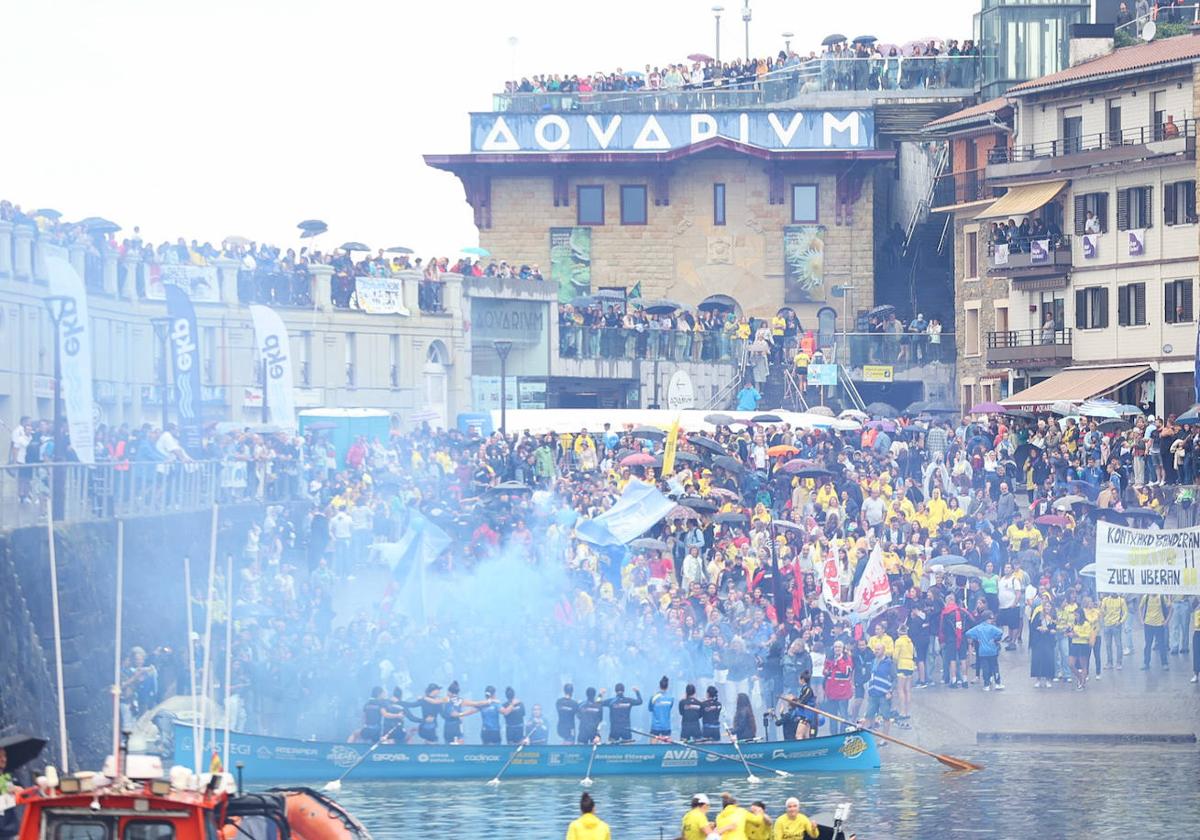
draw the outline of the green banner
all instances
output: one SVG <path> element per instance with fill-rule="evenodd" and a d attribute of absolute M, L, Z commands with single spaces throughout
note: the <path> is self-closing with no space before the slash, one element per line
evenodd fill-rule
<path fill-rule="evenodd" d="M 559 285 L 559 302 L 569 302 L 580 296 L 587 296 L 590 292 L 591 278 L 591 228 L 587 227 L 550 228 L 551 279 Z"/>
<path fill-rule="evenodd" d="M 824 285 L 824 238 L 826 227 L 818 225 L 785 226 L 783 230 L 785 302 L 790 303 L 823 302 L 827 297 Z"/>

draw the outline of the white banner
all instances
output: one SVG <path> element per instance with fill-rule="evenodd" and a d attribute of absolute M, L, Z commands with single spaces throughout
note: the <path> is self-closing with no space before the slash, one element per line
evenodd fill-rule
<path fill-rule="evenodd" d="M 1128 230 L 1128 254 L 1132 257 L 1139 257 L 1145 255 L 1145 229 L 1138 229 L 1136 230 Z"/>
<path fill-rule="evenodd" d="M 404 305 L 403 300 L 402 280 L 398 277 L 375 277 L 364 276 L 355 278 L 355 293 L 358 309 L 370 314 L 396 314 L 407 316 L 411 313 Z"/>
<path fill-rule="evenodd" d="M 1097 524 L 1096 564 L 1096 585 L 1098 591 L 1128 594 L 1200 595 L 1200 577 L 1196 563 L 1200 557 L 1200 527 L 1184 529 L 1145 529 L 1133 528 L 1102 521 Z"/>
<path fill-rule="evenodd" d="M 996 243 L 994 252 L 993 264 L 997 266 L 1007 265 L 1009 261 L 1009 245 L 1005 243 Z"/>
<path fill-rule="evenodd" d="M 867 564 L 855 590 L 854 603 L 854 611 L 863 618 L 868 619 L 882 612 L 891 602 L 891 594 L 890 585 L 882 559 L 882 545 L 877 542 L 871 551 Z"/>
<path fill-rule="evenodd" d="M 147 266 L 145 293 L 147 299 L 162 300 L 166 299 L 166 286 L 173 285 L 182 288 L 193 302 L 220 302 L 220 290 L 217 269 L 213 266 L 199 266 L 188 264 L 155 264 Z"/>
<path fill-rule="evenodd" d="M 63 248 L 47 246 L 44 251 L 51 295 L 61 299 L 53 304 L 59 320 L 58 338 L 60 351 L 62 399 L 68 425 L 69 439 L 79 461 L 89 465 L 94 464 L 94 414 L 91 331 L 86 291 L 83 281 L 69 262 Z M 66 461 L 66 452 L 53 452 L 54 461 Z"/>
<path fill-rule="evenodd" d="M 271 422 L 287 430 L 295 430 L 297 426 L 293 390 L 293 375 L 290 357 L 290 345 L 286 327 L 277 313 L 268 307 L 260 305 L 251 305 L 249 309 L 253 320 L 260 363 L 266 365 L 266 394 Z"/>

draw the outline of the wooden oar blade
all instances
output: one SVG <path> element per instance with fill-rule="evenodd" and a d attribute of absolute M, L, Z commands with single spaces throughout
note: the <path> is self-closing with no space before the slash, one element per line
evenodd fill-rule
<path fill-rule="evenodd" d="M 936 755 L 937 760 L 944 765 L 953 769 L 967 772 L 983 770 L 984 766 L 964 760 L 944 755 Z"/>

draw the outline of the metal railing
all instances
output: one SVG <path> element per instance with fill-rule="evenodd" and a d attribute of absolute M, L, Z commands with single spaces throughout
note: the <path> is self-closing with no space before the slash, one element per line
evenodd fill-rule
<path fill-rule="evenodd" d="M 297 462 L 254 462 L 228 460 L 220 461 L 166 462 L 108 462 L 90 466 L 78 463 L 14 465 L 0 466 L 0 530 L 44 524 L 50 512 L 54 481 L 63 481 L 62 506 L 58 520 L 67 523 L 205 510 L 213 505 L 253 501 L 268 498 L 275 500 L 298 498 L 302 484 Z"/>
<path fill-rule="evenodd" d="M 990 367 L 1030 367 L 1057 366 L 1071 363 L 1073 356 L 1071 329 L 1037 328 L 1024 330 L 996 331 L 987 333 L 986 364 Z"/>
<path fill-rule="evenodd" d="M 891 366 L 895 370 L 908 370 L 938 363 L 953 363 L 955 359 L 955 336 L 953 332 L 944 331 L 936 335 L 909 332 L 889 333 L 863 333 L 859 332 L 837 333 L 834 338 L 838 345 L 837 356 L 843 366 L 857 368 L 869 365 L 880 365 Z"/>
<path fill-rule="evenodd" d="M 1068 328 L 1061 329 L 1055 328 L 1038 328 L 1032 329 L 988 332 L 987 338 L 987 349 L 1008 348 L 1014 348 L 1051 345 L 1072 345 L 1072 330 Z"/>
<path fill-rule="evenodd" d="M 992 199 L 1004 192 L 1004 188 L 996 188 L 987 183 L 985 168 L 981 167 L 976 169 L 946 173 L 937 177 L 933 191 L 932 206 L 937 207 L 945 207 Z"/>
<path fill-rule="evenodd" d="M 707 331 L 617 328 L 559 325 L 559 355 L 563 358 L 596 359 L 628 359 L 731 363 L 735 363 L 745 354 L 747 342 L 729 335 L 722 331 Z"/>
<path fill-rule="evenodd" d="M 1107 131 L 1011 147 L 994 147 L 988 151 L 988 164 L 1018 163 L 1047 158 L 1052 158 L 1103 150 L 1137 146 L 1179 138 L 1196 138 L 1196 119 L 1186 119 L 1177 123 L 1171 122 L 1130 128 L 1117 131 Z"/>
<path fill-rule="evenodd" d="M 1072 237 L 1067 235 L 1043 233 L 1024 236 L 1015 236 L 1007 243 L 988 242 L 988 253 L 990 266 L 998 269 L 1044 265 L 1070 265 L 1072 260 Z M 998 262 L 997 255 L 997 244 L 1007 244 L 1008 252 Z"/>
<path fill-rule="evenodd" d="M 637 112 L 649 111 L 737 109 L 780 102 L 807 94 L 825 91 L 905 91 L 914 94 L 974 88 L 978 73 L 978 56 L 895 56 L 857 58 L 822 57 L 774 70 L 756 78 L 738 77 L 705 80 L 697 84 L 620 90 L 505 91 L 493 95 L 493 111 L 531 113 L 551 111 Z"/>

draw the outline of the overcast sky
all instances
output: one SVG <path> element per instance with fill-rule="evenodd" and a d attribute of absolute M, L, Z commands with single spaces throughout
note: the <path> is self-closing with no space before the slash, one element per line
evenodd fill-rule
<path fill-rule="evenodd" d="M 516 68 L 517 74 L 594 72 L 678 61 L 689 53 L 714 49 L 713 0 L 608 0 L 589 4 L 572 0 L 433 0 L 0 0 L 0 195 L 28 208 L 55 207 L 71 218 L 102 215 L 155 241 L 180 236 L 215 242 L 232 233 L 284 245 L 295 245 L 296 221 L 314 217 L 328 221 L 327 247 L 354 238 L 376 247 L 407 245 L 422 254 L 451 254 L 477 240 L 458 179 L 424 166 L 421 153 L 467 151 L 469 110 L 490 110 L 490 96 Z M 793 31 L 792 48 L 807 53 L 828 33 L 872 34 L 896 43 L 929 36 L 969 38 L 976 0 L 862 0 L 852 3 L 781 0 L 752 0 L 751 51 L 758 56 L 783 48 L 782 32 Z M 723 59 L 744 53 L 744 31 L 739 0 L 719 0 L 726 7 L 721 26 Z"/>

